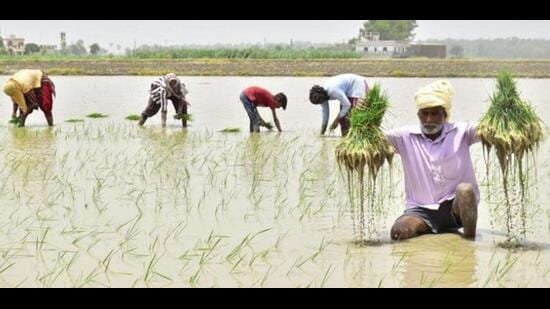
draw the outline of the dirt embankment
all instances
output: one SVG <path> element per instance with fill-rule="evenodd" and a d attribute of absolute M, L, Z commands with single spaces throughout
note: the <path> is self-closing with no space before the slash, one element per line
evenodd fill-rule
<path fill-rule="evenodd" d="M 181 75 L 192 76 L 329 76 L 344 73 L 354 73 L 366 76 L 389 77 L 494 77 L 503 69 L 509 70 L 517 77 L 544 78 L 550 77 L 550 60 L 485 60 L 395 59 L 382 60 L 368 59 L 338 60 L 283 60 L 217 59 L 143 60 L 129 59 L 131 60 L 98 60 L 34 61 L 30 60 L 16 61 L 0 61 L 0 74 L 7 75 L 24 68 L 42 69 L 51 75 L 158 75 L 170 72 L 175 72 Z"/>

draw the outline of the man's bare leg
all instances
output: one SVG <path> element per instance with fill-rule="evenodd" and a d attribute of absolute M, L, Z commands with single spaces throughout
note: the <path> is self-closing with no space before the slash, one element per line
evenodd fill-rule
<path fill-rule="evenodd" d="M 167 112 L 162 112 L 161 110 L 162 126 L 164 128 L 166 127 L 167 119 Z"/>
<path fill-rule="evenodd" d="M 403 216 L 396 220 L 391 229 L 391 240 L 402 240 L 415 237 L 429 232 L 429 228 L 427 224 L 422 220 L 414 216 Z"/>
<path fill-rule="evenodd" d="M 181 118 L 182 122 L 182 126 L 183 128 L 187 128 L 187 121 L 188 117 L 187 108 L 187 102 L 185 101 L 183 101 L 181 105 L 181 113 L 182 117 Z"/>
<path fill-rule="evenodd" d="M 13 103 L 12 119 L 17 118 L 17 114 L 18 106 L 16 103 Z M 22 113 L 21 111 L 20 114 Z"/>
<path fill-rule="evenodd" d="M 27 113 L 21 113 L 20 115 L 19 122 L 18 126 L 20 127 L 24 127 L 25 126 L 25 122 L 28 115 Z"/>
<path fill-rule="evenodd" d="M 53 118 L 53 114 L 48 114 L 50 115 L 45 115 L 48 125 L 49 126 L 54 126 Z"/>
<path fill-rule="evenodd" d="M 466 183 L 462 183 L 457 186 L 455 197 L 452 208 L 454 215 L 459 218 L 462 224 L 464 231 L 464 238 L 470 239 L 474 240 L 476 235 L 477 219 L 477 208 L 475 191 L 473 185 Z"/>
<path fill-rule="evenodd" d="M 143 126 L 146 121 L 148 117 L 143 115 L 144 114 L 142 114 L 140 119 L 138 123 L 139 126 Z"/>

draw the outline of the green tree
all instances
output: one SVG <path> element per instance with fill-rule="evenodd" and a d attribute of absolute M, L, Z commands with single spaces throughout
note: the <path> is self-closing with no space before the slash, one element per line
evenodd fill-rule
<path fill-rule="evenodd" d="M 67 54 L 75 55 L 79 56 L 88 54 L 87 53 L 87 50 L 84 44 L 84 42 L 83 40 L 79 40 L 75 43 L 77 44 L 72 44 L 68 46 L 67 47 L 67 51 L 66 49 Z"/>
<path fill-rule="evenodd" d="M 360 31 L 359 37 L 366 37 L 367 32 L 376 32 L 380 34 L 380 40 L 411 40 L 415 37 L 413 31 L 417 26 L 416 20 L 367 20 L 363 25 Z"/>
<path fill-rule="evenodd" d="M 34 54 L 40 52 L 40 48 L 37 44 L 33 43 L 26 43 L 24 47 L 24 54 L 28 55 L 30 54 Z"/>
<path fill-rule="evenodd" d="M 101 48 L 98 43 L 93 43 L 95 44 L 90 45 L 90 54 L 95 55 L 99 54 L 102 49 Z"/>

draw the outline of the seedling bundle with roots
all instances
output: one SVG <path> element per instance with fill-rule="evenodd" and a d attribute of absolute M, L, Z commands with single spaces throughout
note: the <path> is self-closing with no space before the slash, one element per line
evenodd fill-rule
<path fill-rule="evenodd" d="M 488 183 L 491 183 L 489 175 L 492 148 L 497 159 L 500 168 L 504 198 L 504 203 L 499 203 L 500 211 L 504 206 L 504 216 L 506 220 L 507 243 L 520 240 L 520 236 L 525 236 L 528 198 L 529 176 L 529 154 L 532 154 L 532 161 L 535 162 L 534 154 L 543 138 L 542 122 L 535 112 L 534 108 L 527 102 L 521 99 L 516 82 L 509 72 L 501 72 L 497 79 L 496 91 L 490 98 L 491 104 L 487 112 L 480 120 L 478 134 L 483 144 Z"/>
<path fill-rule="evenodd" d="M 356 234 L 361 242 L 373 242 L 376 232 L 376 223 L 375 216 L 381 213 L 382 199 L 384 195 L 384 183 L 380 182 L 379 190 L 376 190 L 380 172 L 385 162 L 391 167 L 394 151 L 393 147 L 385 137 L 380 128 L 384 114 L 389 106 L 387 94 L 382 92 L 380 85 L 376 84 L 359 103 L 351 112 L 351 128 L 348 134 L 336 147 L 336 156 L 340 169 L 347 177 L 350 200 L 352 207 L 352 214 L 354 218 L 354 227 Z M 365 216 L 369 218 L 365 225 Z M 355 211 L 359 207 L 359 214 Z M 356 221 L 360 221 L 357 228 Z"/>

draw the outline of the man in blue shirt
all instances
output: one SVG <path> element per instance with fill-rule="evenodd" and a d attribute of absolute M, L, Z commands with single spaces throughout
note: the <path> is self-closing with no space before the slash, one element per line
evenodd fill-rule
<path fill-rule="evenodd" d="M 351 126 L 350 110 L 357 105 L 358 101 L 364 99 L 365 95 L 368 90 L 368 85 L 364 77 L 354 74 L 343 74 L 332 77 L 325 83 L 324 87 L 317 85 L 313 86 L 310 91 L 310 103 L 317 105 L 321 105 L 322 109 L 322 118 L 321 135 L 325 134 L 327 128 L 329 117 L 329 100 L 338 100 L 340 103 L 340 111 L 330 126 L 330 130 L 334 130 L 340 124 L 342 136 L 346 136 Z"/>

